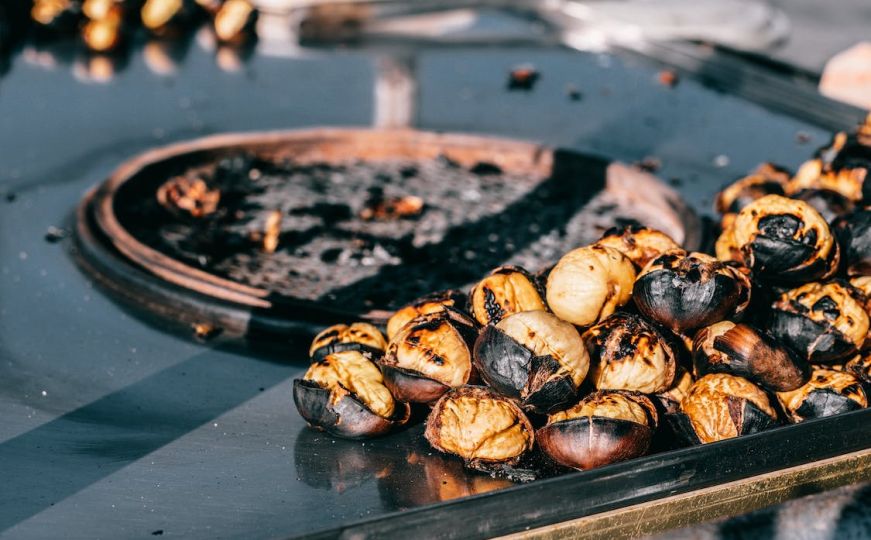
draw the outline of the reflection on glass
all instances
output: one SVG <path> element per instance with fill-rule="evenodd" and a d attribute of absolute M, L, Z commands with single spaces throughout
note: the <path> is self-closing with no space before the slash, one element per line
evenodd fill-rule
<path fill-rule="evenodd" d="M 359 486 L 375 478 L 383 478 L 389 476 L 392 470 L 392 462 L 391 453 L 396 451 L 392 448 L 385 449 L 376 442 L 343 440 L 305 427 L 298 435 L 294 448 L 294 457 L 296 473 L 300 480 L 311 487 L 323 490 L 330 490 L 341 493 Z"/>
<path fill-rule="evenodd" d="M 118 61 L 116 57 L 105 55 L 91 55 L 80 58 L 74 63 L 72 71 L 75 78 L 81 82 L 90 83 L 105 84 L 111 82 L 119 68 Z"/>

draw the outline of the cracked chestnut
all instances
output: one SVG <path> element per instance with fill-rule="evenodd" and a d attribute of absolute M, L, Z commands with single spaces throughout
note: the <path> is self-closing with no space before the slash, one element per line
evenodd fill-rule
<path fill-rule="evenodd" d="M 772 305 L 771 319 L 769 323 L 769 330 L 775 337 L 810 363 L 833 363 L 856 354 L 862 347 L 869 330 L 869 317 L 864 308 L 862 294 L 845 282 L 837 280 L 824 283 L 813 282 L 787 291 L 778 297 Z"/>
<path fill-rule="evenodd" d="M 466 297 L 464 293 L 454 290 L 447 290 L 428 295 L 415 300 L 396 311 L 387 322 L 387 338 L 392 340 L 406 324 L 418 316 L 443 311 L 445 307 L 450 307 L 459 308 L 465 305 L 466 301 Z"/>
<path fill-rule="evenodd" d="M 614 227 L 605 232 L 596 244 L 612 248 L 622 253 L 634 263 L 638 269 L 643 268 L 649 261 L 665 252 L 676 249 L 680 249 L 679 245 L 668 235 L 658 230 L 645 227 L 631 225 L 624 227 Z"/>
<path fill-rule="evenodd" d="M 850 373 L 835 370 L 819 366 L 815 366 L 808 382 L 799 388 L 789 392 L 780 392 L 776 394 L 782 408 L 792 422 L 799 422 L 810 419 L 830 416 L 867 407 L 867 397 L 859 379 Z"/>
<path fill-rule="evenodd" d="M 387 347 L 387 342 L 378 328 L 371 324 L 362 322 L 358 322 L 350 325 L 340 324 L 329 327 L 316 335 L 310 347 L 309 354 L 312 361 L 317 361 L 330 354 L 348 350 L 356 350 L 361 352 L 369 358 L 375 360 L 383 354 Z"/>
<path fill-rule="evenodd" d="M 546 300 L 551 311 L 561 319 L 578 326 L 589 326 L 611 315 L 616 309 L 629 301 L 632 294 L 632 287 L 636 274 L 634 266 L 630 260 L 620 252 L 612 248 L 595 245 L 575 249 L 564 255 L 550 272 L 547 279 Z"/>
<path fill-rule="evenodd" d="M 777 415 L 765 392 L 745 378 L 720 373 L 706 375 L 695 382 L 681 403 L 679 411 L 672 414 L 668 417 L 676 431 L 693 444 L 705 444 L 765 430 L 777 423 Z"/>
<path fill-rule="evenodd" d="M 677 355 L 672 345 L 653 325 L 648 323 L 639 316 L 633 314 L 618 312 L 588 330 L 582 335 L 591 357 L 591 382 L 598 390 L 628 390 L 646 393 L 654 393 L 666 391 L 673 383 L 677 367 Z"/>
<path fill-rule="evenodd" d="M 402 401 L 421 403 L 432 403 L 450 389 L 467 384 L 473 379 L 472 347 L 478 334 L 478 326 L 471 318 L 452 308 L 446 308 L 441 311 L 420 316 L 412 320 L 389 342 L 386 353 L 380 361 L 386 384 L 396 398 Z"/>
<path fill-rule="evenodd" d="M 407 404 L 396 401 L 384 383 L 381 372 L 375 364 L 358 351 L 335 352 L 312 364 L 302 378 L 294 380 L 293 393 L 294 401 L 300 414 L 310 426 L 344 438 L 365 438 L 383 434 L 396 426 L 404 424 L 409 419 L 410 409 Z"/>
<path fill-rule="evenodd" d="M 546 309 L 541 293 L 532 275 L 521 267 L 506 265 L 494 269 L 489 275 L 472 287 L 469 296 L 469 310 L 472 316 L 482 325 L 495 324 L 507 316 L 521 312 L 542 310 Z"/>
<path fill-rule="evenodd" d="M 494 390 L 507 397 L 517 400 L 523 409 L 544 414 L 567 405 L 575 400 L 578 389 L 588 372 L 590 361 L 582 339 L 574 326 L 545 311 L 529 311 L 510 315 L 496 324 L 485 327 L 476 341 L 474 348 L 474 363 L 480 377 Z"/>
<path fill-rule="evenodd" d="M 649 263 L 635 281 L 633 296 L 636 306 L 644 316 L 670 329 L 676 333 L 681 333 L 727 319 L 740 317 L 750 302 L 751 284 L 747 274 L 739 267 L 730 266 L 708 255 L 700 253 L 688 253 L 678 250 L 661 255 Z"/>
<path fill-rule="evenodd" d="M 499 395 L 489 388 L 477 386 L 463 386 L 449 390 L 437 401 L 427 419 L 424 436 L 436 450 L 462 458 L 467 466 L 477 469 L 490 470 L 501 465 L 515 465 L 525 453 L 532 449 L 534 442 L 533 427 L 520 408 L 509 399 Z"/>
<path fill-rule="evenodd" d="M 738 212 L 754 201 L 767 195 L 785 195 L 785 185 L 790 176 L 789 172 L 782 168 L 769 163 L 764 163 L 750 174 L 737 180 L 726 186 L 718 193 L 714 203 L 714 208 L 722 217 L 722 224 L 725 229 L 732 224 Z"/>
<path fill-rule="evenodd" d="M 871 386 L 871 350 L 867 350 L 852 358 L 844 364 L 843 371 L 851 374 L 859 379 L 866 391 L 866 395 Z"/>
<path fill-rule="evenodd" d="M 618 391 L 599 391 L 588 396 L 569 409 L 550 415 L 546 425 L 536 432 L 536 438 L 541 449 L 555 461 L 565 466 L 585 470 L 641 456 L 648 451 L 658 420 L 658 416 L 654 404 L 645 396 L 639 393 Z"/>
<path fill-rule="evenodd" d="M 810 375 L 810 367 L 807 362 L 779 343 L 770 335 L 748 324 L 723 321 L 701 329 L 695 336 L 693 351 L 693 360 L 696 376 L 702 376 L 713 373 L 725 373 L 745 378 L 771 391 L 787 391 L 796 389 L 805 383 Z"/>
<path fill-rule="evenodd" d="M 807 203 L 774 195 L 769 195 L 755 201 L 744 208 L 736 217 L 732 231 L 735 243 L 740 250 L 741 261 L 752 270 L 754 274 L 771 281 L 802 282 L 829 277 L 836 272 L 840 259 L 839 247 L 825 219 Z"/>
<path fill-rule="evenodd" d="M 871 208 L 856 211 L 839 219 L 834 223 L 833 227 L 842 249 L 842 256 L 846 261 L 845 269 L 849 276 L 864 276 L 871 275 Z"/>

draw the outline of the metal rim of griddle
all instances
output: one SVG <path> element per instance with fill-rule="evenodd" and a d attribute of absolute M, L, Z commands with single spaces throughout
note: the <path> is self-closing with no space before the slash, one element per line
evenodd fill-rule
<path fill-rule="evenodd" d="M 333 128 L 217 135 L 171 145 L 146 152 L 122 164 L 106 181 L 88 193 L 79 205 L 76 218 L 77 260 L 84 270 L 123 303 L 175 325 L 209 324 L 224 331 L 225 337 L 272 338 L 302 331 L 307 333 L 340 320 L 359 319 L 383 322 L 388 314 L 382 310 L 359 313 L 342 312 L 312 301 L 288 297 L 227 279 L 188 265 L 142 243 L 123 226 L 123 218 L 115 213 L 115 201 L 120 191 L 144 182 L 144 193 L 153 193 L 171 167 L 196 165 L 214 161 L 223 156 L 246 151 L 272 159 L 291 155 L 296 162 L 328 161 L 351 158 L 374 160 L 392 158 L 429 159 L 445 156 L 467 167 L 484 160 L 496 164 L 508 172 L 532 174 L 544 178 L 551 172 L 557 152 L 572 159 L 601 159 L 579 153 L 553 149 L 533 143 L 487 136 L 435 133 L 414 130 Z M 622 192 L 633 204 L 649 208 L 650 214 L 661 213 L 673 229 L 685 235 L 684 245 L 695 249 L 700 243 L 698 218 L 675 191 L 654 178 L 614 162 L 608 166 L 603 189 Z M 641 182 L 645 189 L 626 189 Z"/>

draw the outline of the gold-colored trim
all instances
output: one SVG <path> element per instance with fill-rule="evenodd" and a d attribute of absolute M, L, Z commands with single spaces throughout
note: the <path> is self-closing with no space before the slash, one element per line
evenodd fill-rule
<path fill-rule="evenodd" d="M 559 540 L 631 538 L 678 528 L 721 517 L 741 514 L 798 497 L 853 483 L 871 480 L 871 449 L 824 460 L 666 498 L 509 535 L 501 538 L 515 540 Z"/>

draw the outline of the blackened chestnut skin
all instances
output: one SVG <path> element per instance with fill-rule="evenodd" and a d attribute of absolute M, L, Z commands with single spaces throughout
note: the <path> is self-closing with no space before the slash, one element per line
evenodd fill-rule
<path fill-rule="evenodd" d="M 406 422 L 411 412 L 407 404 L 398 402 L 395 404 L 396 410 L 392 418 L 383 418 L 370 410 L 352 395 L 345 395 L 336 402 L 332 403 L 330 390 L 322 387 L 315 382 L 299 379 L 293 382 L 295 404 L 300 414 L 311 426 L 328 432 L 336 436 L 352 439 L 363 439 L 385 434 L 394 427 Z"/>
<path fill-rule="evenodd" d="M 821 214 L 825 220 L 831 223 L 839 217 L 849 214 L 853 209 L 854 205 L 853 201 L 836 191 L 825 189 L 802 189 L 792 195 L 792 198 L 803 201 L 807 203 Z"/>
<path fill-rule="evenodd" d="M 704 254 L 673 251 L 659 256 L 650 263 L 636 280 L 633 291 L 633 299 L 640 312 L 646 317 L 678 333 L 702 327 L 726 319 L 740 317 L 750 300 L 750 283 L 747 277 L 724 263 Z"/>
<path fill-rule="evenodd" d="M 702 329 L 696 334 L 693 350 L 693 360 L 696 376 L 701 377 L 710 373 L 726 373 L 745 378 L 771 391 L 784 391 L 793 390 L 804 384 L 810 378 L 810 367 L 807 362 L 782 345 L 773 337 L 758 329 L 746 324 L 724 321 Z"/>
<path fill-rule="evenodd" d="M 850 373 L 838 371 L 816 366 L 807 384 L 793 391 L 778 393 L 777 398 L 784 410 L 793 422 L 800 422 L 808 419 L 826 417 L 864 408 L 868 404 L 866 395 L 860 380 Z"/>
<path fill-rule="evenodd" d="M 432 403 L 441 397 L 450 387 L 435 380 L 419 375 L 412 371 L 393 366 L 383 365 L 382 363 L 381 368 L 386 385 L 397 400 L 403 402 L 409 402 Z"/>
<path fill-rule="evenodd" d="M 871 209 L 863 209 L 855 212 L 836 221 L 834 225 L 834 230 L 842 248 L 842 256 L 846 261 L 845 268 L 849 276 L 861 276 L 871 274 Z"/>
<path fill-rule="evenodd" d="M 626 420 L 600 417 L 582 417 L 551 424 L 537 430 L 536 437 L 539 445 L 545 453 L 560 464 L 578 469 L 585 470 L 594 468 L 644 455 L 651 443 L 653 431 L 650 427 Z"/>

